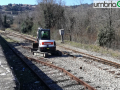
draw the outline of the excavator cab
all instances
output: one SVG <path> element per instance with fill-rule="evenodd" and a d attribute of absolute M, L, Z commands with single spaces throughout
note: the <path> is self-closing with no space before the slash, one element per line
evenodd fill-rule
<path fill-rule="evenodd" d="M 38 40 L 50 40 L 50 29 L 39 29 L 38 32 Z"/>
<path fill-rule="evenodd" d="M 37 42 L 34 42 L 33 45 L 33 49 L 38 49 L 39 45 L 39 41 L 42 40 L 50 40 L 50 29 L 46 29 L 38 28 L 37 35 Z"/>

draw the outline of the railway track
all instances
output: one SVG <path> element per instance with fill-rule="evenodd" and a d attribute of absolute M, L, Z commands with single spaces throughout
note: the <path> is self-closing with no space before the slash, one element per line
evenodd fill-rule
<path fill-rule="evenodd" d="M 45 86 L 51 90 L 60 90 L 70 87 L 71 90 L 71 87 L 73 89 L 72 90 L 76 90 L 81 88 L 83 90 L 83 89 L 87 90 L 85 89 L 90 90 L 94 90 L 96 89 L 92 87 L 78 78 L 71 74 L 67 71 L 62 68 L 55 66 L 49 63 L 44 62 L 39 60 L 36 60 L 36 59 L 21 55 L 20 54 L 15 48 L 13 50 L 11 46 L 12 45 L 10 45 L 6 42 L 12 50 L 15 54 L 16 52 L 16 55 L 22 59 L 27 65 L 39 78 L 40 79 L 44 82 Z M 27 58 L 33 62 L 33 64 L 27 62 L 29 61 L 25 60 L 25 57 L 26 57 Z M 46 79 L 45 75 L 46 74 L 50 77 L 55 81 L 52 81 L 52 80 L 48 78 Z M 38 66 L 39 69 L 38 70 L 35 68 L 33 68 L 34 65 Z M 62 77 L 65 76 L 65 79 L 61 79 L 60 77 L 64 78 Z M 64 82 L 66 81 L 67 82 L 63 84 L 67 84 L 65 85 L 61 84 Z M 25 40 L 26 38 L 30 40 L 28 37 L 24 37 Z M 57 86 L 55 86 L 56 84 L 57 83 L 59 86 Z M 41 64 L 36 64 L 35 62 L 39 63 Z M 40 74 L 41 70 L 40 72 L 41 69 L 43 72 L 41 73 Z M 56 76 L 60 78 L 55 78 L 53 77 L 57 77 Z M 61 89 L 61 88 L 59 87 L 60 86 L 63 88 Z M 44 71 L 45 73 L 44 75 L 44 73 L 43 74 Z M 72 87 L 69 86 L 73 86 L 74 87 Z M 33 38 L 32 40 L 34 41 Z M 51 71 L 53 72 L 50 72 Z M 41 77 L 42 76 L 44 77 Z"/>
<path fill-rule="evenodd" d="M 22 34 L 20 34 L 13 32 L 9 32 L 7 33 L 12 35 L 10 36 L 15 36 L 23 38 L 29 41 L 36 42 L 36 38 L 26 35 Z"/>
<path fill-rule="evenodd" d="M 112 66 L 116 68 L 120 68 L 120 64 L 115 62 L 114 62 L 101 58 L 88 54 L 78 51 L 68 48 L 62 46 L 58 46 L 67 50 L 70 50 L 76 53 L 78 53 L 82 55 L 82 57 L 95 61 L 100 62 L 107 65 Z"/>
<path fill-rule="evenodd" d="M 68 75 L 69 76 L 68 78 L 70 79 L 70 78 L 74 80 L 77 81 L 78 84 L 72 84 L 72 85 L 78 85 L 78 84 L 81 84 L 82 85 L 85 86 L 86 89 L 88 89 L 88 90 L 94 90 L 92 88 L 89 88 L 90 86 L 88 84 L 82 81 L 83 81 L 76 77 L 64 69 L 56 66 L 52 64 L 50 64 L 50 62 L 49 63 L 43 62 L 43 61 L 47 61 L 44 58 L 40 58 L 40 60 L 37 60 L 38 59 L 30 58 L 30 57 L 25 57 L 28 58 L 29 60 L 31 60 L 31 61 L 35 61 L 35 62 L 40 63 L 48 67 L 50 67 L 50 68 L 54 68 L 55 70 L 57 69 L 65 74 L 64 75 Z M 23 48 L 30 50 L 31 49 L 31 47 L 26 47 L 26 46 L 23 46 L 21 45 Z M 55 80 L 55 82 L 58 82 L 57 84 L 60 82 L 58 81 L 59 79 L 57 80 L 57 78 L 56 79 L 54 77 L 52 77 L 53 80 Z M 54 75 L 54 76 L 61 77 L 62 76 Z M 53 72 L 55 71 L 52 69 Z M 43 70 L 43 72 L 46 72 Z M 71 89 L 74 90 L 74 88 Z M 62 80 L 63 82 L 64 80 Z M 39 67 L 39 64 L 38 67 Z M 46 73 L 47 74 L 48 72 Z M 41 61 L 41 60 L 43 60 Z M 69 77 L 71 77 L 69 78 Z M 75 90 L 76 90 L 77 88 Z M 81 89 L 79 88 L 79 89 Z M 49 73 L 50 74 L 50 73 Z M 58 74 L 58 73 L 57 73 Z M 49 75 L 48 75 L 49 76 Z M 68 80 L 68 79 L 67 79 Z M 57 80 L 57 81 L 56 81 Z M 60 80 L 61 81 L 61 80 Z M 62 86 L 61 86 L 62 87 Z"/>
<path fill-rule="evenodd" d="M 69 88 L 66 89 L 78 90 L 76 89 L 82 89 L 95 90 L 95 89 L 86 83 L 81 80 L 70 73 L 64 69 L 56 66 L 52 64 L 41 61 L 33 58 L 27 57 L 28 59 L 34 61 L 38 63 L 42 63 L 40 64 L 44 65 L 44 68 L 42 68 L 43 72 L 46 72 L 44 73 L 51 77 L 54 81 L 55 82 L 62 87 L 63 87 L 63 90 L 65 86 L 66 88 L 68 86 Z M 62 85 L 62 83 L 60 83 L 65 81 L 67 81 L 67 86 L 66 85 Z M 85 88 L 81 87 L 82 84 Z M 65 79 L 61 77 L 67 77 Z M 72 79 L 74 80 L 70 80 L 70 78 Z M 73 87 L 69 87 L 70 86 L 74 86 Z M 78 84 L 76 84 L 77 81 Z M 57 78 L 60 77 L 62 78 Z M 39 65 L 38 66 L 39 68 Z M 47 69 L 49 70 L 46 70 Z M 64 73 L 61 73 L 62 72 Z M 52 74 L 54 75 L 51 75 Z"/>
<path fill-rule="evenodd" d="M 35 88 L 37 90 L 41 89 L 42 90 L 54 90 L 47 85 L 49 84 L 45 84 L 47 83 L 43 81 L 45 80 L 41 80 L 43 79 L 34 71 L 34 67 L 33 69 L 32 66 L 33 64 L 27 60 L 24 56 L 24 54 L 23 56 L 20 52 L 16 51 L 18 50 L 16 49 L 10 45 L 7 41 L 0 36 L 0 38 L 2 41 L 2 43 L 5 43 L 10 50 L 11 52 L 10 51 L 11 55 L 12 53 L 11 58 L 14 53 L 14 57 L 17 58 L 19 59 L 16 59 L 15 61 L 15 59 L 13 60 L 16 64 L 17 65 L 20 67 L 17 67 L 14 65 L 10 64 L 10 68 L 11 66 L 12 68 L 15 72 L 17 72 L 14 70 L 19 70 L 17 69 L 22 67 L 22 73 L 20 70 L 19 74 L 21 75 L 17 75 L 18 73 L 15 73 L 17 77 L 19 78 L 20 82 L 20 90 L 24 90 L 23 89 L 25 90 L 26 87 L 27 90 L 31 90 Z M 42 83 L 42 85 L 35 85 L 29 88 L 30 87 L 27 88 L 25 84 L 28 84 L 23 82 L 27 82 L 25 81 L 20 80 L 22 79 L 26 79 L 20 76 L 22 75 L 24 76 L 28 75 L 28 78 L 30 75 L 31 79 L 30 77 L 31 81 L 30 80 L 31 84 L 35 84 L 31 82 L 33 78 L 37 78 L 34 80 L 37 80 L 36 84 L 37 83 Z M 33 72 L 31 73 L 25 74 L 23 73 L 27 73 L 23 71 L 28 70 L 28 72 Z M 13 62 L 9 60 L 8 62 L 10 63 L 14 63 Z M 7 52 L 8 53 L 9 55 L 9 52 Z M 20 62 L 19 60 L 17 60 L 20 59 Z M 21 59 L 22 61 L 21 63 Z M 16 67 L 16 69 L 14 68 Z M 43 73 L 42 71 L 41 73 Z"/>
<path fill-rule="evenodd" d="M 114 68 L 118 69 L 117 68 L 119 69 L 119 67 L 118 63 L 112 62 L 110 61 L 109 63 L 109 60 L 107 60 L 100 58 L 95 56 L 95 59 L 93 55 L 87 54 L 76 50 L 64 47 L 59 45 L 60 46 L 56 45 L 59 47 L 57 48 L 62 49 L 64 51 L 63 54 L 67 54 L 65 55 L 62 56 L 64 57 L 65 56 L 66 57 L 66 55 L 68 55 L 67 58 L 69 56 L 75 57 L 73 58 L 79 57 L 80 54 L 80 58 L 84 60 L 88 60 L 88 63 L 90 61 L 91 62 L 96 61 L 93 63 L 100 62 L 98 63 L 98 67 L 99 69 L 99 64 L 102 63 L 104 64 L 100 64 L 104 66 L 102 67 L 106 66 L 105 67 L 104 69 L 103 67 L 103 72 L 105 68 L 105 71 L 108 69 L 108 73 L 109 71 L 113 72 L 116 72 L 115 75 L 114 73 L 115 77 L 115 78 L 119 79 L 119 74 L 117 77 L 116 75 L 120 73 L 117 71 L 117 73 L 116 71 L 109 69 L 108 68 L 110 66 L 114 66 L 110 68 L 116 67 Z M 32 37 L 28 38 L 27 37 L 28 36 L 24 37 L 23 37 L 16 35 L 17 36 L 25 39 L 26 37 L 29 42 L 30 41 L 34 42 L 35 40 L 35 38 L 30 38 Z M 22 46 L 25 48 L 30 49 L 30 47 L 26 46 Z M 84 70 L 84 67 L 80 66 L 80 69 L 83 70 Z M 72 59 L 76 61 L 77 59 L 77 62 L 79 58 L 75 59 Z M 53 62 L 55 65 L 57 65 L 57 62 L 56 63 L 56 64 L 54 62 L 53 60 Z M 67 68 L 66 68 L 66 70 L 72 70 Z M 105 89 L 99 89 L 102 90 L 107 90 Z M 61 67 L 61 65 L 58 65 L 59 66 Z M 98 80 L 96 83 L 99 82 Z M 65 63 L 66 61 L 67 60 L 64 61 Z M 70 61 L 67 62 L 68 64 L 69 62 Z M 52 63 L 52 60 L 50 60 L 51 61 Z M 106 62 L 103 61 L 105 60 Z M 109 74 L 111 75 L 110 72 Z M 106 76 L 108 77 L 107 74 Z M 85 81 L 87 80 L 82 80 Z M 112 81 L 107 81 L 110 82 Z M 97 90 L 99 87 L 98 85 L 98 87 Z M 80 59 L 79 61 L 81 61 Z M 105 76 L 104 74 L 103 76 Z M 78 75 L 77 77 L 79 77 Z M 94 87 L 96 87 L 95 85 Z M 60 48 L 59 48 L 60 47 L 62 48 Z M 81 58 L 82 57 L 84 58 Z M 106 67 L 107 65 L 107 68 Z M 107 82 L 106 83 L 107 85 Z"/>
<path fill-rule="evenodd" d="M 56 46 L 63 48 L 67 50 L 69 50 L 75 53 L 79 53 L 82 57 L 95 61 L 102 63 L 107 65 L 112 66 L 116 68 L 120 68 L 120 64 L 115 62 L 114 62 L 101 58 L 88 54 L 78 51 L 62 46 L 58 45 Z M 34 42 L 36 41 L 34 37 L 30 37 L 29 35 L 29 38 L 25 36 L 26 37 L 23 37 L 19 34 L 13 33 L 23 38 L 31 41 Z M 76 58 L 76 56 L 68 53 L 69 52 L 62 52 L 62 53 L 73 57 Z M 24 46 L 24 48 L 25 48 L 25 47 Z M 26 48 L 27 48 L 27 47 L 26 46 Z"/>

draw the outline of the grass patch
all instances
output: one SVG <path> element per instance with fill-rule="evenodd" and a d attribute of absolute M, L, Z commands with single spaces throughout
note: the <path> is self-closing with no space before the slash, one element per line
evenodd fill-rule
<path fill-rule="evenodd" d="M 11 31 L 19 33 L 22 35 L 25 35 L 36 38 L 38 37 L 34 35 L 33 36 L 31 31 L 31 33 L 22 33 L 15 31 L 10 28 L 7 28 L 6 31 L 9 31 L 13 32 Z M 36 31 L 36 33 L 37 33 L 37 32 Z"/>
<path fill-rule="evenodd" d="M 6 41 L 9 42 L 17 42 L 9 38 L 5 38 Z"/>
<path fill-rule="evenodd" d="M 12 39 L 8 38 L 4 36 L 4 38 L 7 42 L 14 43 L 12 42 L 16 43 L 19 43 L 19 41 L 16 41 Z"/>
<path fill-rule="evenodd" d="M 100 53 L 107 56 L 111 56 L 115 58 L 120 59 L 120 52 L 116 50 L 105 48 L 107 47 L 101 47 L 97 45 L 91 44 L 83 44 L 72 41 L 70 41 L 64 40 L 64 44 L 65 44 L 79 48 L 84 49 L 88 51 L 90 51 Z M 61 41 L 57 41 L 57 42 L 59 45 Z"/>

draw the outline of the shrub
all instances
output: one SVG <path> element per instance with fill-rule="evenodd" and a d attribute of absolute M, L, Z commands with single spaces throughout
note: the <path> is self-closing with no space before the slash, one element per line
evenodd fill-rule
<path fill-rule="evenodd" d="M 22 33 L 27 33 L 31 32 L 33 26 L 33 22 L 32 18 L 28 17 L 27 18 L 27 19 L 23 21 L 23 23 L 21 25 L 21 29 Z"/>
<path fill-rule="evenodd" d="M 98 35 L 98 41 L 100 42 L 98 42 L 100 46 L 104 46 L 111 47 L 112 42 L 115 38 L 115 31 L 113 29 L 103 28 L 105 29 L 101 29 Z"/>

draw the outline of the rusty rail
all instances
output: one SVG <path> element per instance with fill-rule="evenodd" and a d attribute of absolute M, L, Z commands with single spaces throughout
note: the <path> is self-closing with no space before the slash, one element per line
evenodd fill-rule
<path fill-rule="evenodd" d="M 60 51 L 63 53 L 61 54 L 67 55 L 74 58 L 78 58 L 74 55 L 72 55 L 67 52 Z M 29 52 L 33 52 L 31 50 L 32 48 L 28 46 L 25 46 L 21 45 L 21 47 L 27 49 L 31 51 Z"/>
<path fill-rule="evenodd" d="M 17 53 L 17 49 L 13 48 L 12 45 L 9 44 L 4 38 L 0 36 L 0 39 L 1 37 L 8 46 L 14 53 L 15 54 L 26 64 L 37 77 L 42 81 L 47 88 L 48 90 L 52 90 L 52 89 L 41 77 L 30 65 L 32 64 L 28 62 L 29 61 L 25 59 L 27 58 L 23 55 L 22 54 L 20 55 L 18 51 Z"/>
<path fill-rule="evenodd" d="M 72 52 L 83 54 L 83 57 L 86 58 L 90 59 L 94 61 L 100 62 L 104 64 L 106 64 L 112 66 L 116 68 L 120 68 L 120 64 L 115 62 L 114 62 L 101 58 L 88 54 L 78 51 L 68 48 L 62 46 L 56 45 L 58 46 L 66 49 L 69 50 L 74 51 Z M 22 37 L 22 38 L 35 42 L 36 42 L 35 38 L 30 37 L 32 38 L 23 37 L 24 36 L 19 34 L 13 33 L 15 34 Z M 85 56 L 86 55 L 88 56 Z M 74 57 L 74 56 L 73 55 L 73 57 Z"/>
<path fill-rule="evenodd" d="M 58 46 L 64 48 L 65 49 L 73 51 L 73 52 L 83 54 L 83 57 L 86 58 L 90 59 L 94 61 L 100 62 L 104 64 L 105 64 L 118 68 L 120 68 L 120 64 L 115 62 L 114 62 L 101 58 L 88 54 L 78 51 L 68 48 L 62 46 Z M 85 56 L 86 55 L 88 56 Z"/>
<path fill-rule="evenodd" d="M 27 36 L 26 38 L 26 36 L 22 34 L 23 35 L 13 32 L 12 33 L 13 35 L 18 36 L 22 38 L 27 39 L 27 40 L 35 42 L 36 41 L 34 37 Z M 11 33 L 10 31 L 9 33 Z"/>
<path fill-rule="evenodd" d="M 78 82 L 78 84 L 80 84 L 84 86 L 86 88 L 84 89 L 92 90 L 96 90 L 96 89 L 86 83 L 73 75 L 64 69 L 56 66 L 52 64 L 45 62 L 32 58 L 25 56 L 27 58 L 32 61 L 34 61 L 40 63 L 44 65 L 46 65 L 52 68 L 54 68 L 60 70 L 60 71 L 65 73 L 67 75 L 71 77 L 71 79 L 72 79 Z M 35 41 L 35 40 L 25 37 L 24 37 L 20 35 L 17 35 L 23 38 L 28 40 Z M 15 50 L 11 48 L 12 47 L 8 44 L 9 47 L 22 59 L 24 59 L 20 56 L 19 55 L 19 54 L 15 52 Z M 30 47 L 23 46 L 24 48 L 28 48 L 29 50 Z M 15 33 L 14 32 L 14 34 L 15 34 Z M 7 43 L 7 42 L 6 41 L 6 43 Z M 40 78 L 40 77 L 39 76 L 39 78 Z"/>
<path fill-rule="evenodd" d="M 28 46 L 25 46 L 21 45 L 21 47 L 26 49 L 31 50 L 32 48 Z"/>
<path fill-rule="evenodd" d="M 73 75 L 64 69 L 56 66 L 52 64 L 45 62 L 32 58 L 26 56 L 26 58 L 30 59 L 29 60 L 37 62 L 50 67 L 56 69 L 60 70 L 60 71 L 65 73 L 67 75 L 71 77 L 71 79 L 75 80 L 76 81 L 80 84 L 84 86 L 86 88 L 84 89 L 92 90 L 96 90 L 96 89 L 92 87 L 83 81 Z"/>

